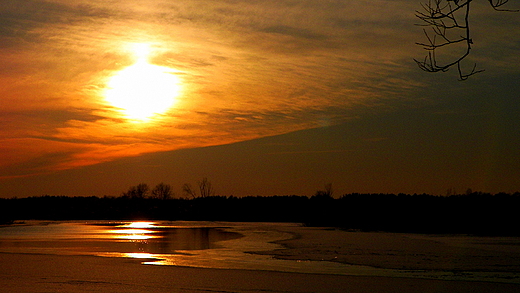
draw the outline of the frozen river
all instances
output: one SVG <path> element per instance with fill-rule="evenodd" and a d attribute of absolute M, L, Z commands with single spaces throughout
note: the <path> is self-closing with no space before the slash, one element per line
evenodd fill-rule
<path fill-rule="evenodd" d="M 284 240 L 293 239 L 297 234 L 293 232 L 303 228 L 298 224 L 284 223 L 242 223 L 162 221 L 146 222 L 114 221 L 52 222 L 28 221 L 23 224 L 0 227 L 0 253 L 46 254 L 65 255 L 85 255 L 132 259 L 146 265 L 164 265 L 207 268 L 259 270 L 346 275 L 427 278 L 450 280 L 471 280 L 516 283 L 520 283 L 518 272 L 476 271 L 467 272 L 424 269 L 395 269 L 364 265 L 353 265 L 332 261 L 324 261 L 310 257 L 302 252 L 301 257 L 287 259 L 275 258 L 271 252 L 285 249 L 279 242 Z M 343 253 L 338 249 L 337 255 Z"/>

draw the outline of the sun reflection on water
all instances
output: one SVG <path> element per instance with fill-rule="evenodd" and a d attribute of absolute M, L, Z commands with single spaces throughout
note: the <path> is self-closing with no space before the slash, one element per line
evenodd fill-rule
<path fill-rule="evenodd" d="M 221 246 L 214 243 L 221 241 L 239 238 L 242 237 L 236 233 L 226 232 L 208 227 L 195 227 L 191 225 L 188 227 L 181 226 L 165 225 L 161 222 L 136 221 L 138 222 L 129 222 L 112 225 L 105 231 L 109 234 L 109 238 L 114 240 L 114 249 L 110 252 L 103 252 L 97 255 L 112 257 L 122 257 L 142 260 L 141 264 L 156 265 L 187 265 L 194 262 L 194 256 L 200 256 L 204 254 L 201 251 L 211 250 Z M 206 261 L 201 260 L 203 264 Z"/>
<path fill-rule="evenodd" d="M 150 230 L 156 227 L 154 222 L 133 222 L 128 224 L 117 226 L 118 229 L 108 231 L 113 234 L 113 238 L 119 239 L 132 240 L 146 240 L 154 238 L 160 238 L 162 236 L 152 235 L 158 231 Z"/>
<path fill-rule="evenodd" d="M 147 253 L 124 253 L 123 255 L 124 257 L 140 259 L 158 259 L 158 257 L 153 254 Z"/>
<path fill-rule="evenodd" d="M 138 228 L 151 228 L 156 227 L 156 224 L 153 222 L 132 222 L 132 223 L 121 226 L 121 227 Z"/>
<path fill-rule="evenodd" d="M 115 235 L 114 238 L 118 239 L 135 240 L 146 240 L 154 238 L 159 238 L 158 236 L 150 235 L 147 234 L 149 233 L 153 233 L 153 231 L 139 230 L 114 230 L 113 233 L 117 233 L 119 235 Z"/>

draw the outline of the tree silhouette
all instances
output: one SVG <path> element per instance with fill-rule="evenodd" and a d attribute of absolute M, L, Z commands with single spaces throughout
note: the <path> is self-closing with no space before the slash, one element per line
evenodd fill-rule
<path fill-rule="evenodd" d="M 470 53 L 473 43 L 470 32 L 470 21 L 469 23 L 470 10 L 473 0 L 430 0 L 426 3 L 422 3 L 422 11 L 416 11 L 416 16 L 422 21 L 422 25 L 430 28 L 428 31 L 425 27 L 424 32 L 427 42 L 420 42 L 416 43 L 429 52 L 423 60 L 414 59 L 418 66 L 423 70 L 429 72 L 443 72 L 448 71 L 452 66 L 457 68 L 460 80 L 466 80 L 471 76 L 485 70 L 476 68 L 475 63 L 470 71 L 462 69 L 462 62 Z M 497 11 L 518 11 L 516 10 L 500 9 L 510 0 L 487 0 L 493 9 Z M 453 53 L 457 56 L 453 58 L 444 57 L 440 62 L 438 52 L 441 48 L 447 57 Z"/>
<path fill-rule="evenodd" d="M 100 198 L 93 196 L 85 197 L 47 196 L 23 198 L 0 199 L 0 224 L 11 224 L 18 219 L 67 220 L 92 220 L 113 219 L 186 220 L 211 221 L 299 222 L 309 226 L 337 227 L 346 230 L 379 231 L 409 233 L 438 233 L 498 236 L 520 236 L 520 231 L 515 225 L 518 221 L 518 206 L 520 206 L 520 191 L 513 194 L 502 193 L 494 194 L 475 192 L 445 196 L 422 194 L 347 194 L 334 198 L 325 190 L 320 190 L 310 198 L 303 196 L 264 196 L 229 197 L 219 196 L 199 197 L 192 199 L 173 199 L 159 203 L 155 198 L 105 197 Z M 133 186 L 128 191 L 136 191 L 138 186 Z"/>
<path fill-rule="evenodd" d="M 136 186 L 131 186 L 128 190 L 128 191 L 123 193 L 122 195 L 125 197 L 136 198 L 146 198 L 148 195 L 149 190 L 149 186 L 145 183 L 141 183 Z"/>
<path fill-rule="evenodd" d="M 215 192 L 210 181 L 205 177 L 199 183 L 199 188 L 201 197 L 208 197 L 213 196 Z"/>
<path fill-rule="evenodd" d="M 215 192 L 211 182 L 205 177 L 198 183 L 198 184 L 200 195 L 202 198 L 214 196 Z M 187 196 L 191 196 L 192 198 L 196 198 L 198 197 L 197 192 L 192 186 L 191 184 L 187 183 L 185 183 L 182 188 L 183 189 L 183 193 Z"/>
<path fill-rule="evenodd" d="M 333 194 L 332 183 L 328 183 L 327 185 L 326 183 L 324 190 L 318 190 L 312 197 L 312 198 L 321 199 L 331 199 L 333 198 Z"/>
<path fill-rule="evenodd" d="M 195 198 L 197 197 L 197 193 L 196 192 L 193 188 L 191 184 L 187 183 L 185 183 L 182 188 L 183 189 L 183 193 L 187 196 L 192 196 L 190 197 Z"/>
<path fill-rule="evenodd" d="M 162 183 L 157 184 L 151 192 L 152 197 L 155 198 L 165 200 L 170 199 L 172 196 L 172 190 L 170 185 L 166 184 Z"/>

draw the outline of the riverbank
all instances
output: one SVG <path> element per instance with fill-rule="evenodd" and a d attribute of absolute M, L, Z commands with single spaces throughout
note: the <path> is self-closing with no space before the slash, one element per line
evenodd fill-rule
<path fill-rule="evenodd" d="M 330 228 L 305 227 L 299 224 L 277 223 L 181 222 L 164 222 L 160 229 L 164 238 L 152 238 L 136 243 L 132 240 L 110 240 L 112 226 L 87 225 L 70 222 L 58 222 L 39 226 L 34 223 L 25 223 L 20 230 L 4 228 L 3 233 L 9 236 L 0 245 L 0 288 L 6 292 L 160 292 L 401 292 L 520 292 L 520 237 L 480 237 L 460 235 L 437 235 L 373 232 L 351 232 Z M 199 227 L 212 227 L 244 236 L 221 241 L 211 249 L 191 250 L 170 246 L 163 253 L 154 250 L 170 244 L 184 241 L 177 230 L 180 226 L 188 232 Z M 24 231 L 29 234 L 17 234 L 20 241 L 8 242 L 17 232 Z M 104 251 L 116 251 L 121 253 L 98 253 Z M 164 265 L 144 265 L 140 263 L 151 263 Z"/>
<path fill-rule="evenodd" d="M 411 270 L 462 271 L 505 271 L 513 273 L 520 273 L 520 237 L 502 237 L 434 234 L 390 233 L 382 232 L 353 232 L 330 228 L 308 227 L 294 225 L 280 226 L 275 227 L 280 231 L 290 233 L 294 236 L 290 239 L 276 241 L 285 248 L 258 253 L 270 255 L 280 259 L 297 260 L 328 261 L 388 269 Z"/>
<path fill-rule="evenodd" d="M 483 282 L 468 282 L 402 278 L 366 277 L 288 273 L 264 271 L 232 270 L 193 268 L 168 266 L 141 265 L 138 261 L 130 259 L 93 257 L 89 256 L 70 256 L 15 254 L 0 253 L 0 286 L 4 292 L 14 293 L 61 292 L 73 293 L 86 292 L 109 292 L 134 293 L 143 292 L 164 293 L 187 292 L 290 292 L 314 292 L 321 293 L 348 292 L 352 293 L 371 292 L 385 293 L 396 292 L 407 293 L 426 292 L 459 292 L 463 293 L 496 292 L 519 292 L 520 285 Z"/>

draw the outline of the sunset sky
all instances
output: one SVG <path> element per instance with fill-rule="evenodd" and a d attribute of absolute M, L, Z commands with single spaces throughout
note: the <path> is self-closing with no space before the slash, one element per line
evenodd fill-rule
<path fill-rule="evenodd" d="M 46 0 L 1 0 L 0 19 L 0 197 L 52 195 L 87 196 L 118 195 L 132 185 L 144 182 L 152 186 L 161 182 L 171 184 L 177 196 L 182 196 L 181 185 L 209 178 L 219 195 L 309 195 L 331 182 L 336 196 L 352 192 L 445 194 L 448 187 L 464 193 L 467 188 L 487 192 L 520 192 L 520 13 L 493 11 L 486 1 L 474 1 L 471 18 L 474 47 L 465 64 L 469 69 L 475 64 L 484 71 L 461 83 L 455 70 L 434 74 L 421 71 L 413 60 L 427 53 L 414 43 L 426 40 L 414 11 L 421 8 L 420 0 L 343 1 L 291 0 Z M 510 8 L 520 8 L 516 2 L 509 3 Z"/>

